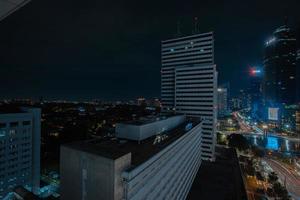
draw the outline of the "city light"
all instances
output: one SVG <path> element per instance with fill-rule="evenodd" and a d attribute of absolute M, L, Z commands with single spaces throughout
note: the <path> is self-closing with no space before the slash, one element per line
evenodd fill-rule
<path fill-rule="evenodd" d="M 268 127 L 265 123 L 264 125 L 262 125 L 263 130 L 264 129 L 268 129 Z"/>
<path fill-rule="evenodd" d="M 254 67 L 250 68 L 250 75 L 253 76 L 257 76 L 261 74 L 262 72 L 262 70 L 258 68 Z"/>
<path fill-rule="evenodd" d="M 268 46 L 275 42 L 276 40 L 276 38 L 274 37 L 271 38 L 266 41 L 266 46 Z"/>

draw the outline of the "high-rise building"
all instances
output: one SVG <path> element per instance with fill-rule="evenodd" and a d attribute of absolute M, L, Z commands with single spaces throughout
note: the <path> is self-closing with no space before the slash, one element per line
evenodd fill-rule
<path fill-rule="evenodd" d="M 41 111 L 37 108 L 0 108 L 0 198 L 2 199 L 17 186 L 21 185 L 27 188 L 34 193 L 38 193 L 40 182 L 40 148 L 41 122 L 40 124 L 41 116 Z"/>
<path fill-rule="evenodd" d="M 294 34 L 290 28 L 286 24 L 276 29 L 273 33 L 272 37 L 267 41 L 265 45 L 264 68 L 264 82 L 263 86 L 264 96 L 264 100 L 266 104 L 281 103 L 290 104 L 294 104 L 296 100 L 296 39 Z"/>
<path fill-rule="evenodd" d="M 299 138 L 300 136 L 300 110 L 297 110 L 296 113 L 296 124 L 295 122 L 296 126 L 296 133 Z"/>
<path fill-rule="evenodd" d="M 262 69 L 256 67 L 252 67 L 250 70 L 250 84 L 248 90 L 248 95 L 250 95 L 250 100 L 251 114 L 253 118 L 258 118 L 258 116 L 262 113 L 260 113 L 262 106 L 262 88 L 263 74 Z"/>
<path fill-rule="evenodd" d="M 61 196 L 61 200 L 94 200 L 103 199 L 118 200 L 125 199 L 129 200 L 138 199 L 185 199 L 190 189 L 201 163 L 201 138 L 202 126 L 205 121 L 200 121 L 199 118 L 188 118 L 183 115 L 168 117 L 156 116 L 151 119 L 147 119 L 139 120 L 127 123 L 117 124 L 116 133 L 117 138 L 104 138 L 97 140 L 79 142 L 62 146 L 60 156 Z"/>
<path fill-rule="evenodd" d="M 218 117 L 223 117 L 227 115 L 228 113 L 228 97 L 227 88 L 218 87 L 220 88 L 217 89 L 218 95 Z"/>
<path fill-rule="evenodd" d="M 162 41 L 162 57 L 161 80 L 161 98 L 163 111 L 167 112 L 170 111 L 207 120 L 207 123 L 203 123 L 203 137 L 207 139 L 203 140 L 202 158 L 206 160 L 214 160 L 215 130 L 216 126 L 217 92 L 217 77 L 216 66 L 214 63 L 214 41 L 212 32 L 199 34 Z"/>
<path fill-rule="evenodd" d="M 297 73 L 296 77 L 297 85 L 297 103 L 300 103 L 300 49 L 298 49 L 297 54 L 296 62 L 297 70 L 296 69 Z M 299 39 L 300 41 L 300 38 Z"/>

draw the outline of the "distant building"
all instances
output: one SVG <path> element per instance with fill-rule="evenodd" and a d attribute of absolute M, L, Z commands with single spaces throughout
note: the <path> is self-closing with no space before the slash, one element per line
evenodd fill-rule
<path fill-rule="evenodd" d="M 281 112 L 281 124 L 280 124 L 283 129 L 290 131 L 296 132 L 297 120 L 296 115 L 299 110 L 299 106 L 297 105 L 286 105 L 282 107 Z"/>
<path fill-rule="evenodd" d="M 41 113 L 40 109 L 36 108 L 0 108 L 0 181 L 0 197 L 1 199 L 14 189 L 15 187 L 20 185 L 30 189 L 34 193 L 38 193 L 40 182 L 40 157 Z"/>
<path fill-rule="evenodd" d="M 142 105 L 146 106 L 146 99 L 142 97 L 139 97 L 137 100 L 137 105 L 140 106 L 144 106 Z"/>
<path fill-rule="evenodd" d="M 234 111 L 241 110 L 242 108 L 242 100 L 240 98 L 234 97 L 232 99 L 231 97 L 229 104 L 230 102 L 230 110 Z"/>
<path fill-rule="evenodd" d="M 263 86 L 264 96 L 264 100 L 266 104 L 278 103 L 293 104 L 296 102 L 296 40 L 295 36 L 293 32 L 287 25 L 283 25 L 274 31 L 271 38 L 265 43 L 264 70 L 264 82 Z"/>
<path fill-rule="evenodd" d="M 297 54 L 296 62 L 297 68 L 297 74 L 296 78 L 297 84 L 297 103 L 300 103 L 300 49 L 298 49 Z M 299 39 L 297 40 L 300 40 L 300 36 Z"/>
<path fill-rule="evenodd" d="M 241 106 L 240 104 L 241 108 L 242 109 L 247 109 L 251 108 L 251 96 L 248 90 L 240 90 L 238 94 L 238 97 L 236 97 L 240 100 Z"/>
<path fill-rule="evenodd" d="M 300 110 L 296 111 L 296 132 L 299 137 L 300 137 Z"/>
<path fill-rule="evenodd" d="M 185 199 L 190 189 L 196 174 L 201 164 L 201 154 L 202 126 L 206 121 L 199 121 L 199 118 L 182 118 L 182 116 L 178 116 L 178 121 L 174 118 L 171 120 L 175 128 L 164 128 L 164 122 L 169 127 L 170 124 L 162 118 L 152 121 L 136 121 L 128 124 L 127 130 L 133 125 L 145 128 L 148 130 L 139 132 L 144 140 L 140 141 L 133 137 L 130 131 L 122 132 L 128 136 L 122 135 L 120 139 L 112 138 L 104 138 L 100 140 L 88 141 L 80 142 L 61 146 L 60 166 L 61 184 L 61 200 L 94 200 L 103 199 L 118 200 L 125 199 L 129 200 L 134 199 Z M 149 134 L 149 130 L 153 130 L 152 134 Z M 122 138 L 131 138 L 132 140 L 124 139 Z"/>
<path fill-rule="evenodd" d="M 263 74 L 262 69 L 256 67 L 252 67 L 250 70 L 250 84 L 248 90 L 248 94 L 250 97 L 250 102 L 251 114 L 253 118 L 258 118 L 262 114 L 261 112 L 263 103 L 262 88 Z"/>
<path fill-rule="evenodd" d="M 228 95 L 227 88 L 220 88 L 220 86 L 217 90 L 218 94 L 218 117 L 222 117 L 228 114 Z"/>
<path fill-rule="evenodd" d="M 162 106 L 161 105 L 161 104 L 159 99 L 157 98 L 153 98 L 151 99 L 150 99 L 146 101 L 147 105 L 148 106 L 157 108 Z"/>
<path fill-rule="evenodd" d="M 217 110 L 217 77 L 216 66 L 214 63 L 214 40 L 212 32 L 199 34 L 162 41 L 162 48 L 161 52 L 162 56 L 161 81 L 161 94 L 162 108 L 164 112 L 174 112 L 207 120 L 208 122 L 204 124 L 203 130 L 204 129 L 205 138 L 211 138 L 203 140 L 202 159 L 207 160 L 214 160 L 214 153 Z"/>

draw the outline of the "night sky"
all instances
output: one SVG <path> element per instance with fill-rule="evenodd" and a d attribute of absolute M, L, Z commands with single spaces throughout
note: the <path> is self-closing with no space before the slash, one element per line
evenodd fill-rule
<path fill-rule="evenodd" d="M 200 32 L 215 31 L 215 54 L 220 83 L 230 81 L 232 93 L 245 86 L 247 82 L 247 70 L 249 65 L 262 66 L 263 46 L 264 42 L 275 28 L 283 24 L 285 15 L 289 16 L 290 25 L 295 26 L 300 19 L 300 0 L 253 0 L 243 1 L 239 0 L 181 1 L 170 0 L 150 1 L 136 1 L 113 0 L 109 1 L 91 0 L 31 0 L 33 1 L 4 20 L 0 22 L 0 98 L 29 97 L 51 99 L 88 100 L 89 99 L 122 100 L 135 98 L 139 96 L 152 97 L 160 97 L 160 40 L 172 38 L 176 33 L 176 25 L 179 20 L 181 24 L 181 33 L 190 34 L 193 29 L 193 19 L 197 16 L 200 26 Z"/>

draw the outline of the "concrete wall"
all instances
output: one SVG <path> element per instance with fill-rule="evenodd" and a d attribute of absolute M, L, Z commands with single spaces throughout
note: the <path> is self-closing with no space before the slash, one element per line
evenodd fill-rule
<path fill-rule="evenodd" d="M 140 141 L 157 134 L 158 133 L 169 130 L 175 127 L 184 122 L 186 116 L 182 115 L 177 115 L 179 116 L 168 117 L 168 118 L 140 125 L 128 124 L 124 124 L 120 123 L 116 125 L 116 135 L 117 137 L 127 139 Z"/>
<path fill-rule="evenodd" d="M 61 200 L 92 200 L 107 199 L 118 200 L 122 198 L 123 194 L 123 189 L 122 185 L 121 172 L 130 165 L 131 161 L 131 153 L 127 154 L 115 160 L 102 157 L 98 155 L 92 154 L 63 146 L 61 148 L 60 164 L 61 186 Z"/>
<path fill-rule="evenodd" d="M 124 199 L 130 200 L 151 199 L 159 200 L 160 199 L 184 199 L 186 198 L 201 163 L 201 123 L 187 133 L 148 160 L 139 166 L 129 171 L 124 172 L 122 175 L 124 179 L 125 189 L 126 191 Z"/>

